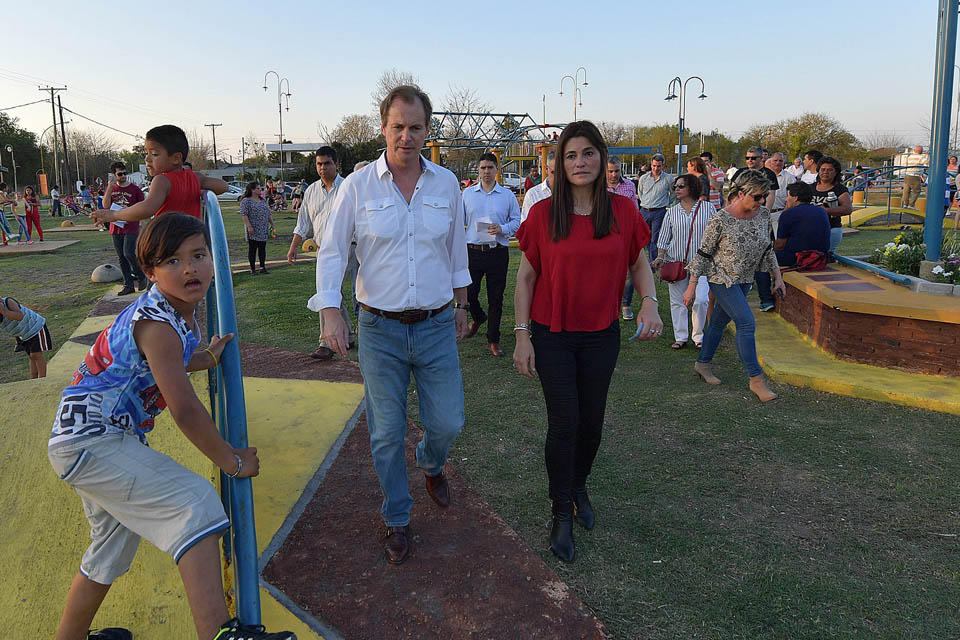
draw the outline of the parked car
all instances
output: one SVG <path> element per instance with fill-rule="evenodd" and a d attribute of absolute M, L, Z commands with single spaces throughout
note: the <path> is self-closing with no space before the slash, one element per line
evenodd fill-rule
<path fill-rule="evenodd" d="M 245 190 L 228 184 L 228 190 L 217 196 L 218 201 L 235 201 L 239 202 L 243 197 Z"/>
<path fill-rule="evenodd" d="M 502 185 L 518 193 L 522 190 L 523 179 L 519 174 L 506 172 L 501 174 Z"/>

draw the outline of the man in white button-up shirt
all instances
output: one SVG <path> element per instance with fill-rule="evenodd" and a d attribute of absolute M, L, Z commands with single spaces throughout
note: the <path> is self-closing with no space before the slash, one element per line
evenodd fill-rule
<path fill-rule="evenodd" d="M 308 233 L 312 230 L 315 243 L 319 246 L 338 189 L 343 180 L 339 170 L 336 151 L 332 147 L 322 146 L 315 152 L 316 169 L 320 179 L 311 184 L 304 192 L 291 244 L 287 256 L 288 263 L 295 264 L 297 253 Z M 311 356 L 317 359 L 330 360 L 335 352 L 327 346 L 324 336 L 324 323 L 322 313 L 320 317 L 321 333 L 317 350 Z M 341 315 L 347 327 L 350 346 L 355 341 L 345 301 L 341 301 L 340 307 Z M 354 246 L 352 243 L 348 262 L 348 271 L 352 274 L 353 287 L 356 288 L 356 279 L 353 265 L 356 261 Z"/>
<path fill-rule="evenodd" d="M 509 264 L 509 239 L 520 226 L 520 209 L 515 195 L 497 183 L 496 176 L 499 162 L 493 153 L 485 153 L 479 158 L 478 167 L 479 183 L 466 189 L 462 194 L 469 265 L 472 282 L 466 291 L 472 320 L 465 337 L 473 337 L 481 324 L 489 321 L 487 328 L 488 349 L 496 358 L 504 355 L 500 345 L 500 325 L 504 292 Z M 486 275 L 487 297 L 489 316 L 483 309 L 479 300 L 480 284 Z"/>
<path fill-rule="evenodd" d="M 533 205 L 540 201 L 551 197 L 554 171 L 554 165 L 556 153 L 554 149 L 547 154 L 547 164 L 543 169 L 544 180 L 540 183 L 527 191 L 523 197 L 523 202 L 521 210 L 521 223 L 525 221 Z"/>
<path fill-rule="evenodd" d="M 463 386 L 456 342 L 466 333 L 466 288 L 470 282 L 458 179 L 449 171 L 420 157 L 432 111 L 428 96 L 416 87 L 402 86 L 391 91 L 381 104 L 381 122 L 387 148 L 377 161 L 348 176 L 340 186 L 317 255 L 317 294 L 308 301 L 309 309 L 323 312 L 328 346 L 342 356 L 347 352 L 347 328 L 338 311 L 341 300 L 340 285 L 346 265 L 351 238 L 356 234 L 359 269 L 356 295 L 360 304 L 358 353 L 365 386 L 366 412 L 374 464 L 384 496 L 381 514 L 388 529 L 384 547 L 389 563 L 403 563 L 409 552 L 408 533 L 412 500 L 408 488 L 404 447 L 406 427 L 406 398 L 411 372 L 415 380 L 424 435 L 416 449 L 416 462 L 425 474 L 428 495 L 441 507 L 449 506 L 450 492 L 443 470 L 449 449 L 464 423 Z"/>

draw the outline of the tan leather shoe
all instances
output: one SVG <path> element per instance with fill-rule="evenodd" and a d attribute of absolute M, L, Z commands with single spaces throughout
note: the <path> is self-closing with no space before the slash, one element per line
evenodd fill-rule
<path fill-rule="evenodd" d="M 761 402 L 768 402 L 775 399 L 779 396 L 770 390 L 762 374 L 760 375 L 750 377 L 749 387 L 757 396 Z"/>
<path fill-rule="evenodd" d="M 722 381 L 713 374 L 711 365 L 708 363 L 702 363 L 696 360 L 694 368 L 697 375 L 706 383 L 712 385 L 720 385 Z"/>

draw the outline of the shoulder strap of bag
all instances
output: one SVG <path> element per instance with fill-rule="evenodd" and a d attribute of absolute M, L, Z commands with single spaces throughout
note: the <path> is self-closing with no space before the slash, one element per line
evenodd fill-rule
<path fill-rule="evenodd" d="M 689 250 L 692 238 L 692 233 L 697 215 L 702 201 L 698 200 L 695 208 L 693 216 L 691 222 L 690 229 L 688 235 L 688 240 L 684 256 L 684 263 L 688 262 Z"/>

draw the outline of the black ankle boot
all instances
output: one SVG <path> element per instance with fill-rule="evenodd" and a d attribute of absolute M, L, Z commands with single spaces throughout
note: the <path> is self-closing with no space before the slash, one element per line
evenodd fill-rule
<path fill-rule="evenodd" d="M 575 549 L 572 531 L 573 511 L 573 503 L 569 501 L 554 501 L 552 509 L 553 519 L 550 537 L 550 549 L 561 561 L 569 563 L 574 561 Z"/>
<path fill-rule="evenodd" d="M 583 487 L 578 489 L 574 489 L 573 496 L 574 494 L 574 517 L 577 523 L 585 529 L 590 530 L 594 528 L 595 524 L 595 514 L 588 495 L 586 488 Z"/>

